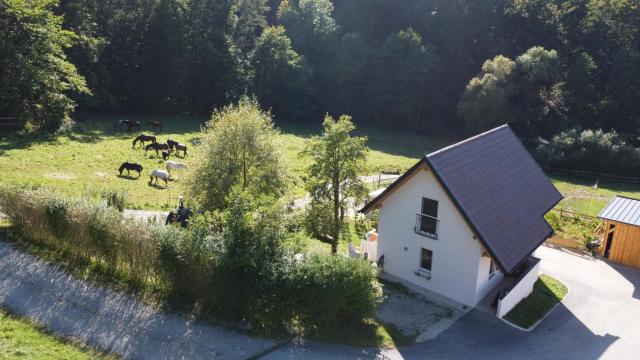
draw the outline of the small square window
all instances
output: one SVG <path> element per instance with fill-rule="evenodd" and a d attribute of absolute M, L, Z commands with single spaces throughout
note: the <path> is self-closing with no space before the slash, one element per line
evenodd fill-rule
<path fill-rule="evenodd" d="M 421 255 L 420 268 L 423 270 L 429 271 L 430 272 L 432 268 L 432 261 L 433 253 L 432 251 L 427 249 L 421 248 Z"/>

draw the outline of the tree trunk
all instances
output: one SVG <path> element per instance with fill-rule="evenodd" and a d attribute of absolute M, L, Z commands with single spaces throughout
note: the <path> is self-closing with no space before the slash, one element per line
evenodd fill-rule
<path fill-rule="evenodd" d="M 340 187 L 340 183 L 334 179 L 332 186 L 333 186 L 333 197 L 334 223 L 332 248 L 331 249 L 332 253 L 337 253 L 337 249 L 340 235 L 341 220 L 340 215 L 340 206 L 339 201 Z"/>

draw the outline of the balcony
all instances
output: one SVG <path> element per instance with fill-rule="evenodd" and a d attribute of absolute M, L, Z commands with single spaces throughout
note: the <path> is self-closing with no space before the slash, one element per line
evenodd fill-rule
<path fill-rule="evenodd" d="M 438 239 L 438 233 L 439 221 L 437 218 L 424 214 L 416 214 L 416 221 L 414 231 L 418 234 L 435 239 Z"/>

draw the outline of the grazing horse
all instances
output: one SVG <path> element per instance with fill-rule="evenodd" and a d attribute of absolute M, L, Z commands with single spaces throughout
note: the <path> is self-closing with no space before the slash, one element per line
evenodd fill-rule
<path fill-rule="evenodd" d="M 119 171 L 121 177 L 122 175 L 123 171 L 127 169 L 127 175 L 131 174 L 130 173 L 130 169 L 138 172 L 138 178 L 141 174 L 141 170 L 142 172 L 143 168 L 140 164 L 134 163 L 125 162 L 120 166 Z"/>
<path fill-rule="evenodd" d="M 167 161 L 166 160 L 170 157 L 171 150 L 170 149 L 168 150 L 163 150 L 161 153 L 163 160 Z"/>
<path fill-rule="evenodd" d="M 138 135 L 133 141 L 132 147 L 135 148 L 138 141 L 141 143 L 141 146 L 144 146 L 144 143 L 150 141 L 153 143 L 156 143 L 156 136 L 151 136 L 143 134 Z"/>
<path fill-rule="evenodd" d="M 169 174 L 167 171 L 158 169 L 155 169 L 151 172 L 150 179 L 149 185 L 153 185 L 153 181 L 155 180 L 157 186 L 158 182 L 158 179 L 162 179 L 165 183 L 165 187 L 167 187 L 168 186 Z"/>
<path fill-rule="evenodd" d="M 176 151 L 176 156 L 178 153 L 178 151 L 183 151 L 183 157 L 187 155 L 187 146 L 171 139 L 168 139 L 167 142 L 171 149 Z"/>
<path fill-rule="evenodd" d="M 148 150 L 155 150 L 156 154 L 156 156 L 159 156 L 159 150 L 169 150 L 170 148 L 171 147 L 167 144 L 163 143 L 152 143 L 146 146 L 145 147 L 145 156 Z"/>
<path fill-rule="evenodd" d="M 128 120 L 121 120 L 114 122 L 114 130 L 116 130 L 116 125 L 121 132 L 124 126 L 127 128 L 127 131 L 131 131 L 135 127 L 139 132 L 141 128 L 140 123 L 140 122 Z"/>
<path fill-rule="evenodd" d="M 168 173 L 169 173 L 170 175 L 172 170 L 176 170 L 185 169 L 187 166 L 184 164 L 179 162 L 171 161 L 167 161 L 166 164 L 166 168 Z"/>
<path fill-rule="evenodd" d="M 156 132 L 162 132 L 163 130 L 163 124 L 161 121 L 151 120 L 153 121 L 148 121 L 147 124 L 151 126 Z"/>

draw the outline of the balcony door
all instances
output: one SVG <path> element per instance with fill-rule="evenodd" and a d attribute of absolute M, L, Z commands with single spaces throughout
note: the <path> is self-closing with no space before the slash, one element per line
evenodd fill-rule
<path fill-rule="evenodd" d="M 437 228 L 438 206 L 438 201 L 431 199 L 422 197 L 422 202 L 420 222 L 420 231 L 426 234 L 437 234 Z"/>

